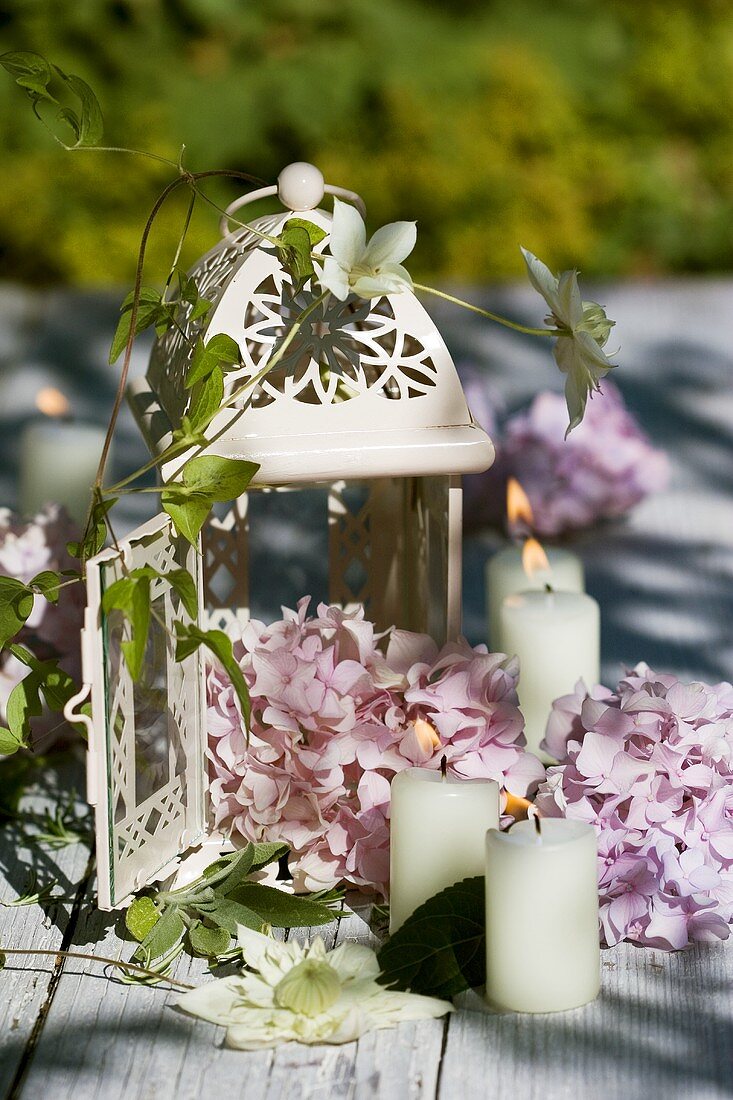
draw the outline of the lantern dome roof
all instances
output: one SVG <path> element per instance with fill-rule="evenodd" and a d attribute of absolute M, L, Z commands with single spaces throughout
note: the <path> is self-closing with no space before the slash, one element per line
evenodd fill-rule
<path fill-rule="evenodd" d="M 224 236 L 189 272 L 200 296 L 214 303 L 204 319 L 191 320 L 191 307 L 181 307 L 181 330 L 171 327 L 154 345 L 146 379 L 130 389 L 131 406 L 154 454 L 166 447 L 172 429 L 180 425 L 189 393 L 183 384 L 195 341 L 224 333 L 237 341 L 243 365 L 227 374 L 226 397 L 261 375 L 247 395 L 218 413 L 205 433 L 211 440 L 208 453 L 258 462 L 261 468 L 252 483 L 273 485 L 354 478 L 468 473 L 485 470 L 494 460 L 494 445 L 471 416 L 452 358 L 434 323 L 413 293 L 407 291 L 369 300 L 351 296 L 343 303 L 330 294 L 308 317 L 273 370 L 262 377 L 263 368 L 313 295 L 307 291 L 295 291 L 275 252 L 259 234 L 278 235 L 290 219 L 304 215 L 326 234 L 314 250 L 321 252 L 328 245 L 332 215 L 320 206 L 324 193 L 340 195 L 364 211 L 358 195 L 325 184 L 319 170 L 305 163 L 284 168 L 278 184 L 242 197 L 229 207 L 229 217 L 246 202 L 275 194 L 288 209 L 229 230 L 228 219 L 223 219 Z M 162 471 L 164 481 L 181 463 L 180 457 Z"/>

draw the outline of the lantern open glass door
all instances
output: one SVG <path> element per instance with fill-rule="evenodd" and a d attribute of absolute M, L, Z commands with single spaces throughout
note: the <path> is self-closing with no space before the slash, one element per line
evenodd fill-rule
<path fill-rule="evenodd" d="M 209 454 L 250 460 L 260 465 L 248 493 L 204 525 L 201 556 L 176 534 L 163 514 L 88 564 L 89 599 L 84 642 L 84 681 L 91 686 L 89 797 L 96 805 L 101 907 L 115 907 L 148 881 L 166 874 L 177 856 L 206 836 L 205 702 L 202 660 L 197 654 L 177 665 L 168 626 L 187 615 L 164 579 L 154 588 L 155 610 L 143 682 L 133 684 L 120 647 L 128 627 L 102 612 L 101 595 L 125 564 L 150 565 L 161 574 L 183 566 L 193 574 L 199 595 L 198 625 L 225 629 L 250 615 L 249 545 L 253 493 L 271 497 L 315 486 L 327 497 L 328 599 L 348 609 L 359 603 L 379 629 L 396 626 L 431 635 L 439 644 L 460 633 L 461 474 L 483 470 L 493 461 L 493 444 L 471 418 L 453 361 L 434 323 L 411 292 L 369 300 L 326 298 L 271 373 L 261 376 L 265 365 L 303 307 L 275 255 L 249 227 L 226 235 L 189 273 L 200 292 L 215 303 L 208 315 L 168 330 L 153 350 L 147 378 L 129 397 L 152 454 L 160 454 L 186 409 L 185 375 L 194 341 L 225 333 L 238 343 L 242 364 L 226 376 L 229 396 L 252 379 L 252 391 L 218 413 L 207 430 Z M 292 209 L 251 223 L 260 233 L 277 234 L 294 214 Z M 321 228 L 327 245 L 331 214 L 308 206 L 308 220 Z M 181 469 L 178 459 L 161 467 L 164 483 Z M 359 204 L 358 196 L 325 187 Z"/>

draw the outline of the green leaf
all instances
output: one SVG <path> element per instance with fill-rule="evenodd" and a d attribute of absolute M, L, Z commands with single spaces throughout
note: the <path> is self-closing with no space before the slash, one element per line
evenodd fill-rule
<path fill-rule="evenodd" d="M 183 484 L 188 490 L 207 498 L 212 502 L 227 502 L 238 498 L 244 493 L 259 468 L 258 464 L 253 462 L 210 455 L 203 455 L 190 459 L 184 467 L 182 474 Z"/>
<path fill-rule="evenodd" d="M 53 77 L 51 66 L 42 56 L 35 53 L 24 51 L 10 51 L 0 55 L 0 63 L 15 79 L 17 85 L 24 89 L 34 105 L 40 100 L 56 103 L 56 99 L 48 90 L 48 86 Z"/>
<path fill-rule="evenodd" d="M 238 365 L 242 362 L 239 346 L 233 338 L 225 334 L 213 335 L 205 344 L 202 338 L 197 339 L 192 358 L 186 373 L 185 384 L 189 389 L 198 382 L 204 379 L 217 367 Z"/>
<path fill-rule="evenodd" d="M 483 877 L 468 878 L 448 888 L 422 904 L 378 952 L 378 959 L 382 972 L 377 981 L 389 987 L 442 998 L 449 998 L 466 989 L 482 986 L 485 982 L 485 885 Z"/>
<path fill-rule="evenodd" d="M 162 507 L 171 518 L 177 531 L 196 547 L 200 530 L 207 518 L 213 503 L 230 501 L 242 495 L 259 467 L 255 462 L 204 455 L 188 460 L 182 471 L 182 480 L 167 484 L 161 492 Z"/>
<path fill-rule="evenodd" d="M 172 320 L 172 309 L 167 303 L 163 303 L 161 292 L 151 287 L 144 286 L 140 288 L 138 308 L 135 324 L 135 337 L 148 328 L 165 321 L 167 326 Z M 122 302 L 120 319 L 111 344 L 108 363 L 113 364 L 125 348 L 129 339 L 134 291 L 130 291 Z"/>
<path fill-rule="evenodd" d="M 229 898 L 221 898 L 211 907 L 211 911 L 206 912 L 206 918 L 233 936 L 237 936 L 238 924 L 257 931 L 261 931 L 266 920 L 252 909 Z"/>
<path fill-rule="evenodd" d="M 40 688 L 42 677 L 39 673 L 31 671 L 17 684 L 10 693 L 6 706 L 6 718 L 9 734 L 17 740 L 18 746 L 27 744 L 29 740 L 31 724 L 31 718 L 42 715 L 42 703 L 40 697 Z"/>
<path fill-rule="evenodd" d="M 301 227 L 292 227 L 288 223 L 279 238 L 278 255 L 283 267 L 289 274 L 293 283 L 296 288 L 301 288 L 314 273 L 314 268 L 311 256 L 311 244 L 308 231 Z"/>
<path fill-rule="evenodd" d="M 325 239 L 327 235 L 326 231 L 312 222 L 302 218 L 296 217 L 288 218 L 286 225 L 286 230 L 291 228 L 304 229 L 308 234 L 311 247 L 315 246 Z"/>
<path fill-rule="evenodd" d="M 40 592 L 47 601 L 54 604 L 58 603 L 59 595 L 59 586 L 62 581 L 61 574 L 50 570 L 46 570 L 36 575 L 31 581 L 29 587 Z"/>
<path fill-rule="evenodd" d="M 334 911 L 321 904 L 260 883 L 247 882 L 239 885 L 231 893 L 227 892 L 227 898 L 247 907 L 262 917 L 263 922 L 275 927 L 286 928 L 328 924 L 336 918 Z"/>
<path fill-rule="evenodd" d="M 252 864 L 250 873 L 255 873 L 271 863 L 277 862 L 286 855 L 288 855 L 289 849 L 286 844 L 278 842 L 272 842 L 268 843 L 258 843 L 253 845 L 254 850 Z"/>
<path fill-rule="evenodd" d="M 228 675 L 241 705 L 245 726 L 248 730 L 251 710 L 249 690 L 241 670 L 233 654 L 231 639 L 224 632 L 217 630 L 204 631 L 192 624 L 188 625 L 176 620 L 175 627 L 177 639 L 175 657 L 176 661 L 183 661 L 202 645 L 214 654 Z"/>
<path fill-rule="evenodd" d="M 57 114 L 58 118 L 68 124 L 74 133 L 76 140 L 74 148 L 98 145 L 103 135 L 103 117 L 99 103 L 90 86 L 78 76 L 64 73 L 59 67 L 54 65 L 54 70 L 79 102 L 78 112 L 68 107 L 61 108 Z"/>
<path fill-rule="evenodd" d="M 202 924 L 197 924 L 190 927 L 188 936 L 190 945 L 194 954 L 211 958 L 224 954 L 229 948 L 231 937 L 229 930 L 223 926 L 209 927 Z"/>
<path fill-rule="evenodd" d="M 188 615 L 193 619 L 197 618 L 198 608 L 198 597 L 195 582 L 189 571 L 184 568 L 173 569 L 163 573 L 150 566 L 142 566 L 131 571 L 128 576 L 134 579 L 140 578 L 155 579 L 161 579 L 172 587 L 178 594 Z"/>
<path fill-rule="evenodd" d="M 177 532 L 184 537 L 196 548 L 198 542 L 198 536 L 211 510 L 211 502 L 197 498 L 184 499 L 175 494 L 164 491 L 161 495 L 161 503 L 164 510 L 170 517 Z"/>
<path fill-rule="evenodd" d="M 49 708 L 56 712 L 62 712 L 67 702 L 79 691 L 79 686 L 67 672 L 57 666 L 56 658 L 43 662 L 38 667 L 38 672 L 41 676 L 40 689 Z"/>
<path fill-rule="evenodd" d="M 0 576 L 0 649 L 6 645 L 10 639 L 16 635 L 24 625 L 33 610 L 34 596 L 29 587 L 15 578 L 6 576 Z"/>
<path fill-rule="evenodd" d="M 202 318 L 211 310 L 214 302 L 200 296 L 195 280 L 179 268 L 176 272 L 179 285 L 179 297 L 181 301 L 189 304 L 192 308 L 188 315 L 188 321 L 193 322 Z"/>
<path fill-rule="evenodd" d="M 138 942 L 143 942 L 160 919 L 160 914 L 152 899 L 146 895 L 134 899 L 125 914 L 125 923 L 128 930 Z"/>
<path fill-rule="evenodd" d="M 224 376 L 220 366 L 215 366 L 212 371 L 193 388 L 187 412 L 193 431 L 203 430 L 208 426 L 214 416 L 221 408 L 224 395 Z"/>
<path fill-rule="evenodd" d="M 86 536 L 80 541 L 67 543 L 67 551 L 71 557 L 86 561 L 93 557 L 103 549 L 107 538 L 107 515 L 119 498 L 114 497 L 95 501 L 91 513 L 91 518 Z"/>
<path fill-rule="evenodd" d="M 150 577 L 137 573 L 121 578 L 110 586 L 102 595 L 102 609 L 106 614 L 115 609 L 122 612 L 129 624 L 130 637 L 121 643 L 121 648 L 133 680 L 138 680 L 142 671 L 147 641 L 150 617 Z"/>
<path fill-rule="evenodd" d="M 0 726 L 0 754 L 6 756 L 10 756 L 19 750 L 24 744 L 23 740 L 18 738 L 16 734 L 9 729 Z"/>
<path fill-rule="evenodd" d="M 148 933 L 133 955 L 133 960 L 139 960 L 147 958 L 154 960 L 161 957 L 178 945 L 183 935 L 186 927 L 182 918 L 176 907 L 171 906 L 165 909 L 158 920 Z"/>
<path fill-rule="evenodd" d="M 225 855 L 205 868 L 203 875 L 207 887 L 215 886 L 220 891 L 227 892 L 241 881 L 245 880 L 252 870 L 255 848 L 254 844 L 248 843 L 245 847 L 239 850 Z"/>

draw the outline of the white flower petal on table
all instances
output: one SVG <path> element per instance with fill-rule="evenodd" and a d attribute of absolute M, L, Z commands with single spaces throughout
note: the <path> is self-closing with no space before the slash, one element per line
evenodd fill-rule
<path fill-rule="evenodd" d="M 375 269 L 380 269 L 387 264 L 400 264 L 413 250 L 416 243 L 417 234 L 416 221 L 400 221 L 385 225 L 376 231 L 371 238 L 362 257 L 362 262 L 368 267 Z"/>
<path fill-rule="evenodd" d="M 282 1042 L 295 1041 L 306 1044 L 351 1042 L 370 1029 L 388 1027 L 405 1020 L 438 1017 L 454 1009 L 450 1003 L 433 998 L 386 990 L 374 980 L 379 971 L 375 952 L 364 945 L 346 942 L 330 953 L 319 936 L 306 948 L 283 943 L 240 926 L 238 939 L 247 965 L 259 968 L 259 975 L 246 971 L 240 976 L 214 980 L 182 996 L 178 1003 L 182 1010 L 227 1028 L 227 1045 L 236 1049 L 253 1050 L 272 1047 Z M 277 1004 L 277 985 L 305 959 L 324 964 L 336 975 L 341 986 L 337 999 L 322 1011 L 313 1015 Z"/>
<path fill-rule="evenodd" d="M 374 951 L 362 944 L 347 942 L 338 946 L 330 953 L 328 960 L 343 982 L 366 979 L 374 979 L 379 973 L 379 966 Z"/>

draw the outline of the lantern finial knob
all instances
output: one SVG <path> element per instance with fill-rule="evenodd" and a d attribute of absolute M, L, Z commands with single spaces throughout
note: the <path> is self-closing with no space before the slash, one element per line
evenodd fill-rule
<path fill-rule="evenodd" d="M 278 178 L 278 196 L 283 205 L 294 211 L 302 211 L 314 209 L 319 205 L 323 198 L 325 189 L 324 177 L 317 167 L 307 162 L 294 162 L 283 169 Z"/>

